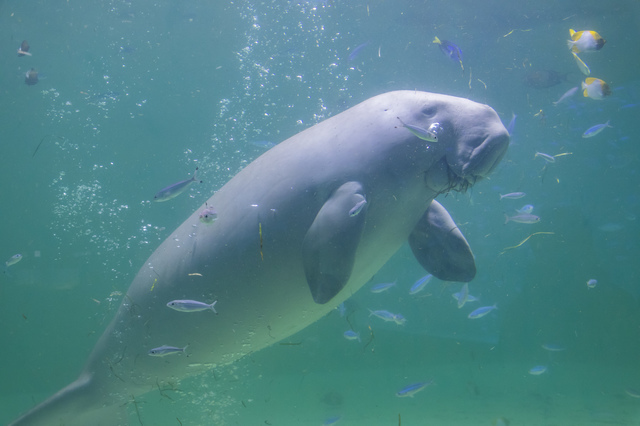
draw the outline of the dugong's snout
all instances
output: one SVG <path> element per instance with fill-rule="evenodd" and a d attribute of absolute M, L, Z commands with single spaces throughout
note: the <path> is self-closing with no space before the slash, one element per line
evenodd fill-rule
<path fill-rule="evenodd" d="M 425 178 L 427 186 L 438 192 L 448 191 L 452 189 L 462 191 L 493 172 L 507 151 L 509 143 L 509 135 L 506 129 L 493 109 L 485 105 L 472 103 L 463 106 L 467 107 L 451 122 L 451 130 L 443 141 L 446 145 L 444 149 L 444 156 L 433 166 L 427 172 Z"/>

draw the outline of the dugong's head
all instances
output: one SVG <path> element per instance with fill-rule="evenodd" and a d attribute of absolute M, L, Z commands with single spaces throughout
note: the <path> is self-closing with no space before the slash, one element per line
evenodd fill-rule
<path fill-rule="evenodd" d="M 462 98 L 429 93 L 422 93 L 414 100 L 419 103 L 412 108 L 414 116 L 409 119 L 427 129 L 434 123 L 439 123 L 438 142 L 430 144 L 439 159 L 426 171 L 425 180 L 427 186 L 437 192 L 443 192 L 451 189 L 464 190 L 492 172 L 505 154 L 509 144 L 509 134 L 496 113 L 491 107 Z"/>

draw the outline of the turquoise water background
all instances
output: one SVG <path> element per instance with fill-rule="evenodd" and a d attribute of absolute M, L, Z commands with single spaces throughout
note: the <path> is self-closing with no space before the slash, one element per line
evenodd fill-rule
<path fill-rule="evenodd" d="M 421 294 L 410 296 L 407 289 L 424 273 L 406 246 L 370 282 L 399 281 L 388 293 L 372 294 L 366 286 L 346 304 L 347 316 L 335 312 L 288 340 L 299 345 L 276 345 L 211 374 L 190 379 L 165 395 L 151 395 L 130 409 L 132 424 L 182 424 L 320 424 L 337 415 L 339 424 L 398 424 L 398 413 L 406 424 L 490 424 L 502 415 L 514 425 L 640 424 L 640 400 L 630 395 L 640 391 L 639 141 L 640 87 L 638 52 L 640 5 L 637 1 L 443 2 L 392 1 L 226 2 L 193 1 L 0 2 L 0 122 L 2 127 L 0 261 L 21 252 L 23 259 L 0 274 L 0 384 L 0 424 L 4 424 L 74 379 L 144 261 L 169 234 L 214 192 L 272 144 L 279 142 L 374 95 L 397 89 L 416 89 L 464 97 L 493 106 L 506 125 L 517 114 L 510 150 L 494 174 L 465 193 L 440 197 L 473 247 L 479 273 L 469 286 L 480 306 L 497 304 L 498 309 L 480 320 L 468 320 L 471 304 L 459 310 L 451 296 L 461 285 L 433 280 Z M 569 29 L 597 31 L 608 41 L 601 51 L 581 55 L 595 76 L 609 83 L 613 95 L 599 102 L 577 94 L 554 107 L 561 95 L 584 80 L 566 45 Z M 197 167 L 202 182 L 169 203 L 150 202 L 159 188 L 189 177 Z M 555 70 L 565 77 L 559 85 L 538 90 L 522 83 L 526 74 L 536 70 Z M 434 36 L 458 43 L 464 54 L 464 72 L 432 43 Z M 533 204 L 538 224 L 503 223 L 524 204 Z M 369 317 L 369 309 L 387 309 L 407 317 L 404 327 Z M 410 400 L 394 396 L 405 385 L 431 379 L 436 382 Z M 580 137 L 587 128 L 610 120 L 611 127 L 589 140 Z M 23 74 L 33 66 L 40 74 L 38 85 L 26 86 Z M 33 56 L 16 57 L 21 40 L 28 39 Z M 351 327 L 361 333 L 362 342 L 348 341 L 341 334 Z M 499 200 L 499 193 L 526 191 L 521 200 Z M 541 376 L 528 375 L 529 368 L 543 363 L 549 370 Z M 534 156 L 536 152 L 559 155 L 552 164 Z M 551 342 L 567 349 L 548 353 L 540 346 Z M 599 280 L 592 290 L 585 283 L 591 278 Z"/>

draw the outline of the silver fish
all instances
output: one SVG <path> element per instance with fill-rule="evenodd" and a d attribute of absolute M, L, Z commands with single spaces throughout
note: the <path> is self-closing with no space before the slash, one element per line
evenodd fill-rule
<path fill-rule="evenodd" d="M 505 224 L 509 222 L 510 221 L 518 223 L 526 224 L 530 224 L 537 223 L 540 221 L 540 217 L 539 217 L 535 215 L 524 213 L 525 214 L 520 214 L 513 216 L 510 217 L 505 214 Z"/>
<path fill-rule="evenodd" d="M 468 300 L 469 294 L 468 283 L 465 283 L 462 288 L 460 292 L 458 294 L 457 302 L 457 306 L 460 310 L 464 305 Z"/>
<path fill-rule="evenodd" d="M 409 294 L 413 295 L 423 290 L 424 288 L 429 282 L 433 276 L 431 274 L 427 274 L 427 275 L 421 278 L 414 283 L 410 289 Z"/>
<path fill-rule="evenodd" d="M 493 306 L 489 306 L 481 307 L 471 312 L 468 316 L 469 319 L 476 319 L 481 318 L 486 315 L 488 314 L 495 309 L 497 309 L 497 305 L 491 305 Z"/>
<path fill-rule="evenodd" d="M 168 307 L 177 311 L 184 312 L 195 312 L 207 310 L 211 310 L 217 314 L 217 312 L 214 307 L 217 302 L 217 300 L 210 304 L 193 300 L 174 300 L 167 303 Z"/>
<path fill-rule="evenodd" d="M 556 160 L 554 156 L 545 153 L 537 152 L 536 152 L 534 156 L 534 158 L 536 157 L 540 157 L 544 159 L 546 161 L 550 163 L 554 163 Z"/>
<path fill-rule="evenodd" d="M 366 199 L 362 199 L 362 200 L 355 204 L 355 206 L 349 211 L 349 215 L 350 217 L 354 217 L 356 216 L 363 210 L 367 203 Z"/>
<path fill-rule="evenodd" d="M 595 136 L 600 133 L 607 127 L 613 127 L 609 125 L 609 120 L 605 123 L 596 125 L 591 127 L 584 132 L 582 136 L 584 138 L 589 138 Z"/>
<path fill-rule="evenodd" d="M 192 178 L 178 182 L 164 188 L 157 193 L 154 197 L 154 202 L 162 202 L 167 201 L 174 198 L 179 195 L 183 192 L 194 182 L 198 182 L 196 175 L 198 169 L 197 167 Z M 203 181 L 198 181 L 201 183 Z"/>
<path fill-rule="evenodd" d="M 6 267 L 12 266 L 22 260 L 22 255 L 20 254 L 15 254 L 5 262 Z"/>
<path fill-rule="evenodd" d="M 438 136 L 437 134 L 440 129 L 439 123 L 434 123 L 430 125 L 429 129 L 425 129 L 421 127 L 410 124 L 405 123 L 398 117 L 397 117 L 400 121 L 403 127 L 404 127 L 417 137 L 423 140 L 430 142 L 438 142 Z"/>
<path fill-rule="evenodd" d="M 158 357 L 162 357 L 173 354 L 180 353 L 186 353 L 186 349 L 188 345 L 182 348 L 164 345 L 159 347 L 149 350 L 148 355 Z"/>
<path fill-rule="evenodd" d="M 422 390 L 426 387 L 433 383 L 433 380 L 429 380 L 431 381 L 417 383 L 410 385 L 402 389 L 396 393 L 396 397 L 412 397 L 418 392 Z"/>
<path fill-rule="evenodd" d="M 505 198 L 508 199 L 517 199 L 522 198 L 527 194 L 523 192 L 512 192 L 514 193 L 503 194 L 505 195 L 499 194 L 501 200 Z"/>
<path fill-rule="evenodd" d="M 575 94 L 578 90 L 580 88 L 576 87 L 573 87 L 566 92 L 555 102 L 552 103 L 555 105 L 557 105 L 564 101 Z"/>

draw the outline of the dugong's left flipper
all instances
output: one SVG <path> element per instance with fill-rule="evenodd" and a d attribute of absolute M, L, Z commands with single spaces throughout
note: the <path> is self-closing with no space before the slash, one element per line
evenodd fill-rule
<path fill-rule="evenodd" d="M 466 240 L 445 208 L 434 199 L 414 229 L 409 238 L 409 244 L 417 260 L 430 273 L 442 280 L 466 282 L 471 281 L 476 273 L 475 260 L 469 245 Z"/>
<path fill-rule="evenodd" d="M 357 182 L 347 182 L 341 186 L 332 194 L 319 211 L 305 236 L 302 249 L 303 263 L 306 279 L 315 302 L 321 304 L 328 302 L 345 286 L 351 274 L 355 258 L 356 251 L 363 231 L 366 214 L 366 202 L 361 184 Z"/>

